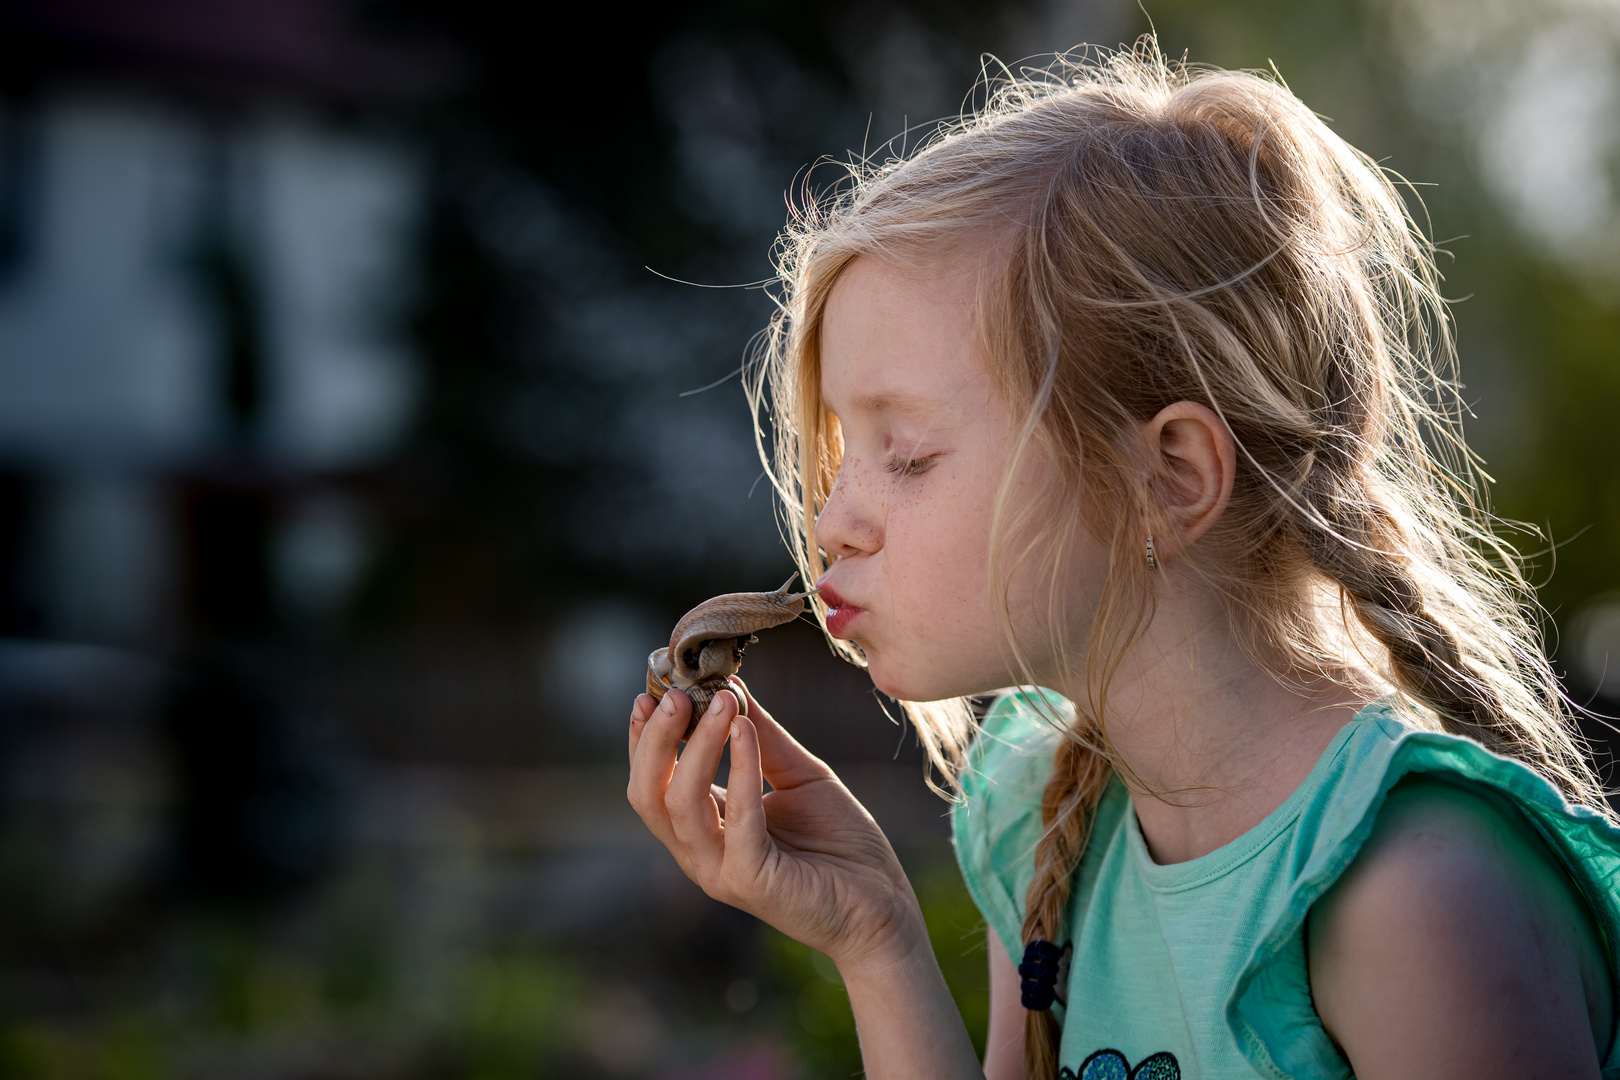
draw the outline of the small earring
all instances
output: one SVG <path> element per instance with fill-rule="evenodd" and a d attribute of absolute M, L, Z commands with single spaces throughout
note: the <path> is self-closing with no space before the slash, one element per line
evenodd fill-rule
<path fill-rule="evenodd" d="M 1152 535 L 1148 534 L 1145 545 L 1145 555 L 1147 567 L 1150 572 L 1158 571 L 1159 567 Z"/>

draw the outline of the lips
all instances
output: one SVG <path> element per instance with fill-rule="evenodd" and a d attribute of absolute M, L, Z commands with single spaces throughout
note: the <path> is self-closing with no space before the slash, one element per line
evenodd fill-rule
<path fill-rule="evenodd" d="M 835 637 L 848 637 L 847 629 L 852 621 L 862 613 L 863 609 L 850 604 L 835 591 L 826 585 L 822 585 L 819 594 L 828 607 L 827 626 L 829 633 Z"/>

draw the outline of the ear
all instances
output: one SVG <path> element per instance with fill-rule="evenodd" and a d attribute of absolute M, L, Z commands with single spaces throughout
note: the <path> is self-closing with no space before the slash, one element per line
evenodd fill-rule
<path fill-rule="evenodd" d="M 1155 542 L 1160 551 L 1168 553 L 1188 548 L 1212 526 L 1229 505 L 1236 471 L 1236 445 L 1228 427 L 1212 409 L 1189 400 L 1166 406 L 1144 426 L 1144 432 L 1156 473 L 1154 486 L 1162 519 L 1172 532 Z"/>

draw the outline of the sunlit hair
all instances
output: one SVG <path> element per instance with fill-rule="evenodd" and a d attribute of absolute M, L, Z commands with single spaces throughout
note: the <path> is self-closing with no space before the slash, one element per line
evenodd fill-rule
<path fill-rule="evenodd" d="M 780 245 L 781 303 L 751 375 L 762 449 L 786 514 L 785 535 L 807 580 L 827 567 L 813 528 L 841 467 L 841 430 L 820 399 L 820 329 L 828 296 L 843 269 L 860 256 L 924 270 L 947 259 L 982 261 L 979 326 L 994 380 L 1022 425 L 995 508 L 988 576 L 998 599 L 1012 682 L 1034 682 L 1006 603 L 1014 570 L 1056 583 L 1074 550 L 1074 521 L 1111 547 L 1110 573 L 1087 641 L 1063 641 L 1062 596 L 1054 585 L 1045 619 L 1068 686 L 1087 690 L 1070 715 L 1042 805 L 1045 830 L 1026 904 L 1025 939 L 1059 939 L 1070 879 L 1115 766 L 1107 736 L 1108 680 L 1153 615 L 1154 577 L 1142 554 L 1147 534 L 1168 535 L 1157 495 L 1165 480 L 1140 431 L 1162 408 L 1185 399 L 1213 408 L 1237 441 L 1239 465 L 1229 509 L 1181 561 L 1218 589 L 1247 654 L 1285 682 L 1354 684 L 1354 672 L 1371 670 L 1397 690 L 1412 721 L 1465 736 L 1537 770 L 1574 802 L 1608 813 L 1531 620 L 1532 600 L 1514 552 L 1493 534 L 1480 502 L 1480 475 L 1460 438 L 1452 340 L 1429 244 L 1388 176 L 1271 77 L 1166 63 L 1150 38 L 1131 51 L 1057 60 L 1048 70 L 992 83 L 987 103 L 902 159 L 852 168 L 850 183 L 799 211 Z M 965 701 L 904 704 L 937 771 L 954 783 L 974 728 Z M 1056 1026 L 1046 1012 L 1031 1012 L 1025 1045 L 1030 1077 L 1056 1074 Z M 1041 499 L 1009 499 L 1014 473 L 1030 453 L 1050 462 Z M 858 649 L 834 639 L 833 648 L 860 664 Z"/>

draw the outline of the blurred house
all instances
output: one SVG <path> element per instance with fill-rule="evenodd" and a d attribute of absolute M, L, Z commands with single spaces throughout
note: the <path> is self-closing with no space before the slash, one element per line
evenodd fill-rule
<path fill-rule="evenodd" d="M 25 939 L 35 919 L 75 923 L 115 917 L 108 906 L 175 858 L 176 827 L 183 866 L 251 886 L 267 873 L 306 877 L 331 847 L 337 786 L 315 725 L 274 686 L 283 673 L 213 655 L 223 646 L 263 640 L 274 626 L 319 620 L 341 602 L 367 558 L 368 528 L 360 480 L 395 444 L 410 414 L 418 379 L 415 359 L 395 329 L 411 283 L 412 245 L 424 198 L 423 168 L 386 125 L 389 112 L 447 70 L 439 53 L 389 41 L 355 22 L 351 6 L 320 0 L 221 2 L 0 2 L 0 783 L 5 905 Z"/>
<path fill-rule="evenodd" d="M 0 391 L 0 633 L 128 646 L 172 647 L 198 635 L 252 633 L 269 621 L 272 603 L 317 611 L 350 584 L 364 554 L 364 520 L 337 480 L 387 451 L 408 417 L 416 381 L 411 354 L 391 330 L 409 283 L 410 243 L 424 193 L 420 166 L 374 119 L 380 107 L 421 88 L 424 53 L 380 45 L 347 20 L 350 7 L 321 0 L 217 3 L 159 0 L 138 4 L 14 0 L 0 6 Z"/>

